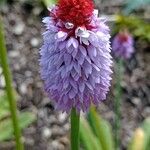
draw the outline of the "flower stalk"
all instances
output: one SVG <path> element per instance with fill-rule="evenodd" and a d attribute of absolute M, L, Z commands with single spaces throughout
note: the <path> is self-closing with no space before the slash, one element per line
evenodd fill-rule
<path fill-rule="evenodd" d="M 115 101 L 114 103 L 115 107 L 114 105 L 115 109 L 115 149 L 118 150 L 119 150 L 120 144 L 120 128 L 121 124 L 120 126 L 121 112 L 121 98 L 122 94 L 121 83 L 123 72 L 123 61 L 122 59 L 118 59 L 118 61 L 116 67 L 116 80 L 115 95 Z"/>
<path fill-rule="evenodd" d="M 80 114 L 76 112 L 76 110 L 74 107 L 71 112 L 71 150 L 79 150 L 79 136 L 80 122 Z"/>
<path fill-rule="evenodd" d="M 2 19 L 0 15 L 0 60 L 3 71 L 4 76 L 5 78 L 6 86 L 6 90 L 8 98 L 12 120 L 14 131 L 15 138 L 16 142 L 16 150 L 22 150 L 24 149 L 23 146 L 21 139 L 21 132 L 19 127 L 19 123 L 17 115 L 17 108 L 14 94 L 13 90 L 14 92 L 12 85 L 12 79 L 11 74 L 8 63 L 7 56 L 7 52 L 5 44 L 4 33 L 3 35 Z"/>

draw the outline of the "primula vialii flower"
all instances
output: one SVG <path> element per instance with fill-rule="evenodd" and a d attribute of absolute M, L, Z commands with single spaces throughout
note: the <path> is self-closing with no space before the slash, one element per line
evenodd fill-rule
<path fill-rule="evenodd" d="M 45 85 L 45 89 L 51 99 L 54 103 L 56 109 L 68 112 L 73 108 L 76 108 L 77 111 L 87 111 L 92 103 L 96 105 L 106 98 L 106 95 L 109 90 L 111 77 L 110 76 L 112 72 L 110 67 L 112 63 L 110 52 L 110 41 L 109 28 L 105 24 L 105 20 L 101 18 L 98 18 L 98 11 L 93 9 L 93 4 L 92 0 L 59 0 L 57 5 L 56 5 L 50 9 L 49 17 L 46 17 L 42 20 L 46 27 L 46 31 L 43 35 L 43 40 L 44 42 L 40 52 L 41 58 L 40 57 L 41 75 Z"/>
<path fill-rule="evenodd" d="M 120 32 L 114 37 L 114 39 L 112 43 L 112 50 L 114 53 L 116 57 L 120 57 L 124 59 L 127 59 L 131 57 L 133 52 L 134 52 L 134 48 L 133 44 L 134 44 L 132 36 L 128 33 L 129 32 L 125 30 Z"/>

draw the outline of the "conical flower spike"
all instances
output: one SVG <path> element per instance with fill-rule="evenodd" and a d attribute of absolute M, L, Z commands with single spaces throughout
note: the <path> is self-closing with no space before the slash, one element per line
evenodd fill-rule
<path fill-rule="evenodd" d="M 44 81 L 45 89 L 48 94 L 50 98 L 54 103 L 56 109 L 68 112 L 74 107 L 79 113 L 82 109 L 83 112 L 87 111 L 92 103 L 98 105 L 102 100 L 106 99 L 106 95 L 109 90 L 111 77 L 110 76 L 112 72 L 111 69 L 112 62 L 110 52 L 110 42 L 109 27 L 105 24 L 106 20 L 98 17 L 98 11 L 94 9 L 92 0 L 59 0 L 57 5 L 53 6 L 49 11 L 49 16 L 43 19 L 44 25 L 45 23 L 46 31 L 43 35 L 43 45 L 40 51 L 40 56 L 41 76 Z"/>
<path fill-rule="evenodd" d="M 114 37 L 114 39 L 112 43 L 112 50 L 114 53 L 116 57 L 120 57 L 124 59 L 127 59 L 131 57 L 133 52 L 134 52 L 134 42 L 132 36 L 128 33 L 129 32 L 125 30 L 120 32 Z"/>

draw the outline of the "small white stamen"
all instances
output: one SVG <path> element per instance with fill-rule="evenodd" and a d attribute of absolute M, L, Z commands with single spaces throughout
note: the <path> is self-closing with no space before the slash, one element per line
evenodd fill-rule
<path fill-rule="evenodd" d="M 69 22 L 68 21 L 65 25 L 66 28 L 68 29 L 72 29 L 74 26 L 74 24 Z"/>
<path fill-rule="evenodd" d="M 97 18 L 98 16 L 98 10 L 96 9 L 95 8 L 93 13 Z"/>
<path fill-rule="evenodd" d="M 87 38 L 91 35 L 90 34 L 88 31 L 87 29 L 86 31 L 86 29 L 82 27 L 78 27 L 75 31 L 75 35 L 80 37 L 83 38 Z"/>

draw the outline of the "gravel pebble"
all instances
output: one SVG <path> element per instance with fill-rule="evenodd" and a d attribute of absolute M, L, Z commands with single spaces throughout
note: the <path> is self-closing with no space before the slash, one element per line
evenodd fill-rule
<path fill-rule="evenodd" d="M 150 117 L 150 106 L 146 106 L 148 107 L 145 107 L 142 113 L 142 115 L 145 119 L 146 118 Z"/>
<path fill-rule="evenodd" d="M 39 40 L 36 38 L 32 38 L 30 42 L 31 46 L 36 47 L 40 46 L 39 45 Z"/>
<path fill-rule="evenodd" d="M 137 106 L 141 105 L 141 101 L 140 98 L 136 97 L 135 96 L 132 100 L 133 103 Z"/>
<path fill-rule="evenodd" d="M 64 145 L 61 144 L 57 141 L 52 141 L 52 142 L 48 150 L 65 150 L 65 149 Z"/>
<path fill-rule="evenodd" d="M 14 58 L 21 56 L 20 55 L 19 51 L 16 51 L 12 50 L 14 51 L 9 51 L 9 54 L 8 52 L 9 57 Z"/>
<path fill-rule="evenodd" d="M 19 89 L 21 94 L 26 94 L 27 92 L 27 87 L 26 83 L 23 83 L 21 84 Z"/>
<path fill-rule="evenodd" d="M 42 132 L 43 138 L 50 138 L 52 134 L 51 130 L 49 128 L 45 127 L 43 127 Z"/>
<path fill-rule="evenodd" d="M 58 121 L 59 119 L 60 123 L 62 123 L 66 120 L 67 116 L 67 114 L 65 113 L 60 113 L 58 116 Z"/>
<path fill-rule="evenodd" d="M 25 25 L 21 22 L 20 22 L 16 24 L 13 29 L 13 33 L 16 35 L 22 35 L 25 29 Z"/>
<path fill-rule="evenodd" d="M 6 86 L 5 79 L 3 75 L 1 73 L 0 78 L 0 87 L 3 88 Z"/>

